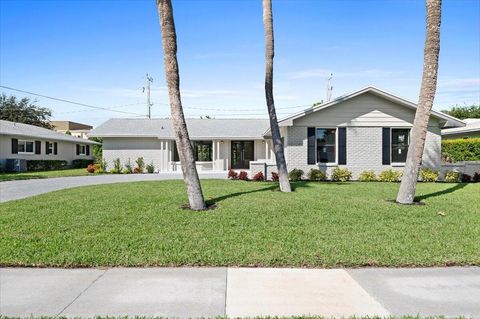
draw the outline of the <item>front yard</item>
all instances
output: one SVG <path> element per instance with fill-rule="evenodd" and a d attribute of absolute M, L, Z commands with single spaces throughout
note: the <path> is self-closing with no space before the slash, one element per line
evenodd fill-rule
<path fill-rule="evenodd" d="M 79 168 L 77 169 L 72 169 L 56 170 L 33 172 L 11 173 L 0 173 L 0 182 L 4 181 L 17 180 L 35 179 L 46 178 L 60 177 L 75 176 L 80 176 L 93 175 L 88 173 L 85 168 Z"/>
<path fill-rule="evenodd" d="M 201 181 L 206 197 L 217 205 L 216 209 L 200 212 L 180 209 L 180 205 L 187 202 L 183 182 L 176 180 L 91 186 L 65 190 L 16 201 L 0 204 L 0 265 L 5 266 L 128 266 L 207 265 L 331 267 L 382 266 L 480 265 L 480 183 L 465 184 L 426 183 L 418 185 L 418 196 L 426 205 L 403 206 L 387 201 L 394 199 L 399 185 L 395 183 L 339 183 L 297 182 L 293 194 L 281 194 L 274 183 L 209 180 Z"/>

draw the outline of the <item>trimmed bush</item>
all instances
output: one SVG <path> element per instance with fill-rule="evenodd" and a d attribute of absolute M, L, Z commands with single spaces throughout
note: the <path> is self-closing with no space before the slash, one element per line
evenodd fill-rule
<path fill-rule="evenodd" d="M 372 182 L 377 181 L 377 177 L 374 171 L 372 170 L 367 170 L 362 172 L 361 172 L 358 179 L 362 182 Z"/>
<path fill-rule="evenodd" d="M 340 182 L 346 182 L 352 179 L 352 173 L 346 168 L 341 169 L 343 168 L 336 167 L 332 172 L 331 176 L 331 180 L 333 181 Z"/>
<path fill-rule="evenodd" d="M 471 161 L 480 161 L 480 138 L 469 138 L 467 139 L 461 139 L 443 140 L 441 144 L 442 146 L 442 156 L 444 160 L 448 162 Z"/>
<path fill-rule="evenodd" d="M 419 172 L 419 176 L 422 182 L 433 182 L 437 181 L 439 176 L 439 172 L 435 170 L 428 168 L 421 168 Z"/>
<path fill-rule="evenodd" d="M 467 174 L 462 174 L 461 177 L 461 181 L 465 183 L 467 182 L 471 182 L 472 180 L 472 176 Z"/>
<path fill-rule="evenodd" d="M 115 158 L 117 159 L 113 160 L 113 168 L 114 166 L 113 170 L 118 171 L 116 172 L 121 173 L 122 170 L 120 158 Z"/>
<path fill-rule="evenodd" d="M 68 162 L 64 160 L 28 160 L 26 161 L 27 167 L 27 171 L 42 171 L 55 170 L 59 170 L 68 168 Z"/>
<path fill-rule="evenodd" d="M 73 160 L 71 165 L 73 169 L 74 168 L 85 168 L 89 165 L 94 164 L 94 160 L 84 159 L 77 159 Z"/>
<path fill-rule="evenodd" d="M 238 173 L 235 171 L 231 169 L 228 172 L 228 178 L 231 179 L 235 180 L 238 179 Z"/>
<path fill-rule="evenodd" d="M 137 165 L 134 170 L 135 173 L 143 173 L 145 169 L 145 163 L 143 157 L 140 157 L 135 161 Z"/>
<path fill-rule="evenodd" d="M 247 181 L 248 179 L 248 173 L 245 171 L 240 171 L 240 173 L 238 175 L 238 179 L 241 180 Z"/>
<path fill-rule="evenodd" d="M 146 165 L 146 171 L 149 173 L 154 173 L 155 169 L 153 162 L 149 163 L 151 164 Z"/>
<path fill-rule="evenodd" d="M 133 171 L 127 168 L 123 169 L 123 172 L 121 173 L 126 174 L 131 174 L 132 172 Z"/>
<path fill-rule="evenodd" d="M 123 173 L 119 170 L 114 168 L 115 169 L 111 169 L 110 172 L 112 174 L 119 174 Z"/>
<path fill-rule="evenodd" d="M 279 176 L 277 172 L 271 172 L 271 180 L 274 182 L 278 182 L 279 180 Z"/>
<path fill-rule="evenodd" d="M 288 175 L 289 175 L 289 179 L 292 181 L 299 181 L 301 180 L 304 173 L 303 170 L 299 169 L 294 169 L 290 171 Z"/>
<path fill-rule="evenodd" d="M 252 178 L 253 181 L 263 181 L 265 180 L 264 175 L 262 172 L 257 172 Z"/>
<path fill-rule="evenodd" d="M 473 182 L 480 182 L 480 172 L 475 172 L 472 179 Z"/>
<path fill-rule="evenodd" d="M 307 175 L 308 179 L 312 181 L 325 181 L 327 178 L 327 174 L 321 170 L 312 168 Z"/>
<path fill-rule="evenodd" d="M 460 178 L 461 176 L 459 172 L 453 171 L 449 171 L 447 172 L 446 173 L 444 179 L 445 182 L 452 183 L 456 183 L 460 182 Z"/>
<path fill-rule="evenodd" d="M 381 172 L 378 177 L 379 181 L 386 182 L 398 182 L 400 181 L 403 174 L 402 172 L 391 169 L 389 169 Z"/>
<path fill-rule="evenodd" d="M 91 165 L 88 165 L 86 169 L 88 173 L 93 173 L 91 174 L 95 173 L 95 169 L 94 164 L 89 164 Z"/>
<path fill-rule="evenodd" d="M 133 173 L 133 168 L 131 164 L 130 157 L 125 165 L 124 173 L 128 174 Z M 128 171 L 128 173 L 125 172 Z"/>

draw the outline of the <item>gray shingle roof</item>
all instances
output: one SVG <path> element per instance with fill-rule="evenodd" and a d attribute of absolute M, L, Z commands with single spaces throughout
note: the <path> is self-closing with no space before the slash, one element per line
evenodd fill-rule
<path fill-rule="evenodd" d="M 186 119 L 189 134 L 192 139 L 208 138 L 243 139 L 251 138 L 252 139 L 261 139 L 269 124 L 268 119 Z M 169 139 L 174 139 L 174 136 L 171 123 L 171 119 L 167 118 L 159 119 L 127 119 L 111 119 L 97 127 L 89 133 L 89 136 L 96 137 L 155 137 Z"/>
<path fill-rule="evenodd" d="M 464 127 L 460 127 L 444 129 L 441 132 L 442 135 L 470 133 L 480 132 L 480 119 L 467 119 L 463 120 L 466 124 L 466 126 Z"/>
<path fill-rule="evenodd" d="M 98 144 L 98 143 L 84 139 L 56 132 L 55 131 L 27 124 L 13 122 L 2 120 L 0 120 L 0 135 L 21 136 L 36 138 L 46 139 L 50 140 L 67 141 L 86 144 Z"/>

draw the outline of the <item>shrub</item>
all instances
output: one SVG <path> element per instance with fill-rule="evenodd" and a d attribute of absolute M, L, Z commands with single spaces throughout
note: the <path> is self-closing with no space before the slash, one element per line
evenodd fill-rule
<path fill-rule="evenodd" d="M 345 182 L 349 181 L 352 177 L 352 173 L 346 168 L 341 169 L 343 168 L 336 167 L 332 172 L 331 176 L 331 180 L 334 181 Z"/>
<path fill-rule="evenodd" d="M 228 178 L 235 180 L 238 179 L 238 173 L 235 171 L 231 169 L 228 172 Z"/>
<path fill-rule="evenodd" d="M 86 168 L 88 165 L 93 164 L 94 164 L 94 161 L 89 159 L 76 159 L 74 160 L 73 160 L 71 165 L 73 169 L 74 168 Z"/>
<path fill-rule="evenodd" d="M 303 170 L 294 168 L 296 169 L 291 170 L 288 175 L 290 180 L 293 181 L 299 181 L 301 180 L 304 173 Z"/>
<path fill-rule="evenodd" d="M 460 181 L 460 177 L 461 177 L 459 172 L 453 171 L 449 171 L 447 172 L 446 173 L 444 179 L 445 182 L 452 183 L 456 183 Z"/>
<path fill-rule="evenodd" d="M 466 139 L 458 139 L 446 140 L 442 141 L 441 145 L 442 149 L 442 156 L 447 162 L 470 161 L 476 161 L 480 160 L 480 138 L 470 138 Z"/>
<path fill-rule="evenodd" d="M 95 169 L 94 164 L 89 164 L 91 165 L 88 165 L 86 169 L 88 173 L 95 173 Z"/>
<path fill-rule="evenodd" d="M 133 169 L 133 173 L 137 174 L 142 173 L 143 173 L 140 169 L 139 167 L 134 167 Z"/>
<path fill-rule="evenodd" d="M 257 172 L 252 178 L 253 181 L 264 181 L 265 177 L 264 179 L 264 174 L 261 172 Z"/>
<path fill-rule="evenodd" d="M 121 165 L 120 158 L 115 158 L 117 159 L 113 160 L 113 167 L 114 167 L 113 169 L 119 172 L 121 172 L 122 168 Z"/>
<path fill-rule="evenodd" d="M 154 173 L 155 169 L 153 162 L 149 163 L 151 164 L 146 165 L 146 171 L 149 173 Z"/>
<path fill-rule="evenodd" d="M 131 174 L 132 172 L 133 171 L 127 168 L 126 167 L 123 171 L 123 174 Z"/>
<path fill-rule="evenodd" d="M 125 167 L 124 174 L 126 170 L 127 171 L 129 172 L 126 174 L 134 172 L 133 171 L 133 169 L 131 164 L 130 157 L 125 165 Z"/>
<path fill-rule="evenodd" d="M 472 178 L 472 176 L 467 174 L 462 174 L 461 177 L 461 181 L 464 182 L 471 182 Z"/>
<path fill-rule="evenodd" d="M 279 176 L 277 172 L 271 172 L 271 180 L 274 182 L 278 182 L 279 180 Z"/>
<path fill-rule="evenodd" d="M 145 169 L 145 163 L 143 157 L 140 157 L 135 161 L 137 165 L 135 168 L 136 169 L 136 173 L 143 173 Z"/>
<path fill-rule="evenodd" d="M 473 182 L 480 182 L 480 172 L 475 172 L 472 179 Z"/>
<path fill-rule="evenodd" d="M 424 182 L 436 182 L 439 176 L 439 172 L 435 170 L 428 168 L 421 168 L 419 172 L 420 179 Z"/>
<path fill-rule="evenodd" d="M 318 169 L 316 169 L 312 168 L 307 175 L 308 179 L 314 181 L 324 181 L 328 178 L 327 177 L 326 173 Z"/>
<path fill-rule="evenodd" d="M 361 172 L 358 179 L 362 182 L 370 182 L 377 181 L 377 177 L 374 171 L 372 170 L 367 170 L 362 172 Z"/>
<path fill-rule="evenodd" d="M 111 175 L 112 174 L 121 174 L 121 170 L 115 169 L 116 168 L 110 170 Z"/>
<path fill-rule="evenodd" d="M 402 172 L 391 169 L 390 169 L 382 171 L 379 175 L 378 178 L 378 179 L 383 182 L 398 182 L 400 181 L 403 174 Z"/>
<path fill-rule="evenodd" d="M 103 158 L 99 158 L 96 164 L 100 165 L 100 166 L 102 170 L 103 171 L 107 171 L 107 168 L 108 164 Z"/>
<path fill-rule="evenodd" d="M 240 171 L 240 173 L 238 175 L 238 179 L 241 180 L 246 180 L 244 181 L 248 180 L 248 173 L 245 171 Z"/>
<path fill-rule="evenodd" d="M 66 169 L 68 166 L 68 162 L 63 160 L 28 160 L 26 161 L 27 167 L 27 171 L 38 171 L 55 170 Z"/>

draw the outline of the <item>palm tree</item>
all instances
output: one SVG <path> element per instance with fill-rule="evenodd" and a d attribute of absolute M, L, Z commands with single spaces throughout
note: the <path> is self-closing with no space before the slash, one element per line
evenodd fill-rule
<path fill-rule="evenodd" d="M 422 159 L 429 120 L 436 90 L 440 44 L 441 4 L 441 0 L 426 0 L 426 36 L 424 52 L 424 59 L 423 74 L 417 109 L 411 134 L 411 142 L 409 146 L 403 177 L 397 197 L 397 202 L 403 204 L 412 204 L 414 200 L 419 169 Z"/>
<path fill-rule="evenodd" d="M 270 126 L 279 179 L 280 188 L 282 192 L 292 192 L 288 178 L 288 172 L 284 154 L 284 149 L 279 127 L 274 103 L 273 92 L 273 69 L 274 47 L 273 17 L 272 14 L 272 5 L 271 0 L 263 0 L 263 20 L 265 32 L 266 48 L 266 64 L 265 87 L 266 100 L 270 121 Z"/>
<path fill-rule="evenodd" d="M 176 35 L 172 5 L 170 0 L 157 0 L 157 5 L 160 22 L 162 37 L 162 41 L 164 52 L 164 61 L 172 121 L 178 153 L 181 164 L 184 180 L 186 186 L 189 203 L 191 210 L 202 210 L 206 208 L 200 182 L 196 168 L 195 161 L 182 106 L 179 85 L 179 74 L 178 63 L 176 54 L 177 50 Z"/>

